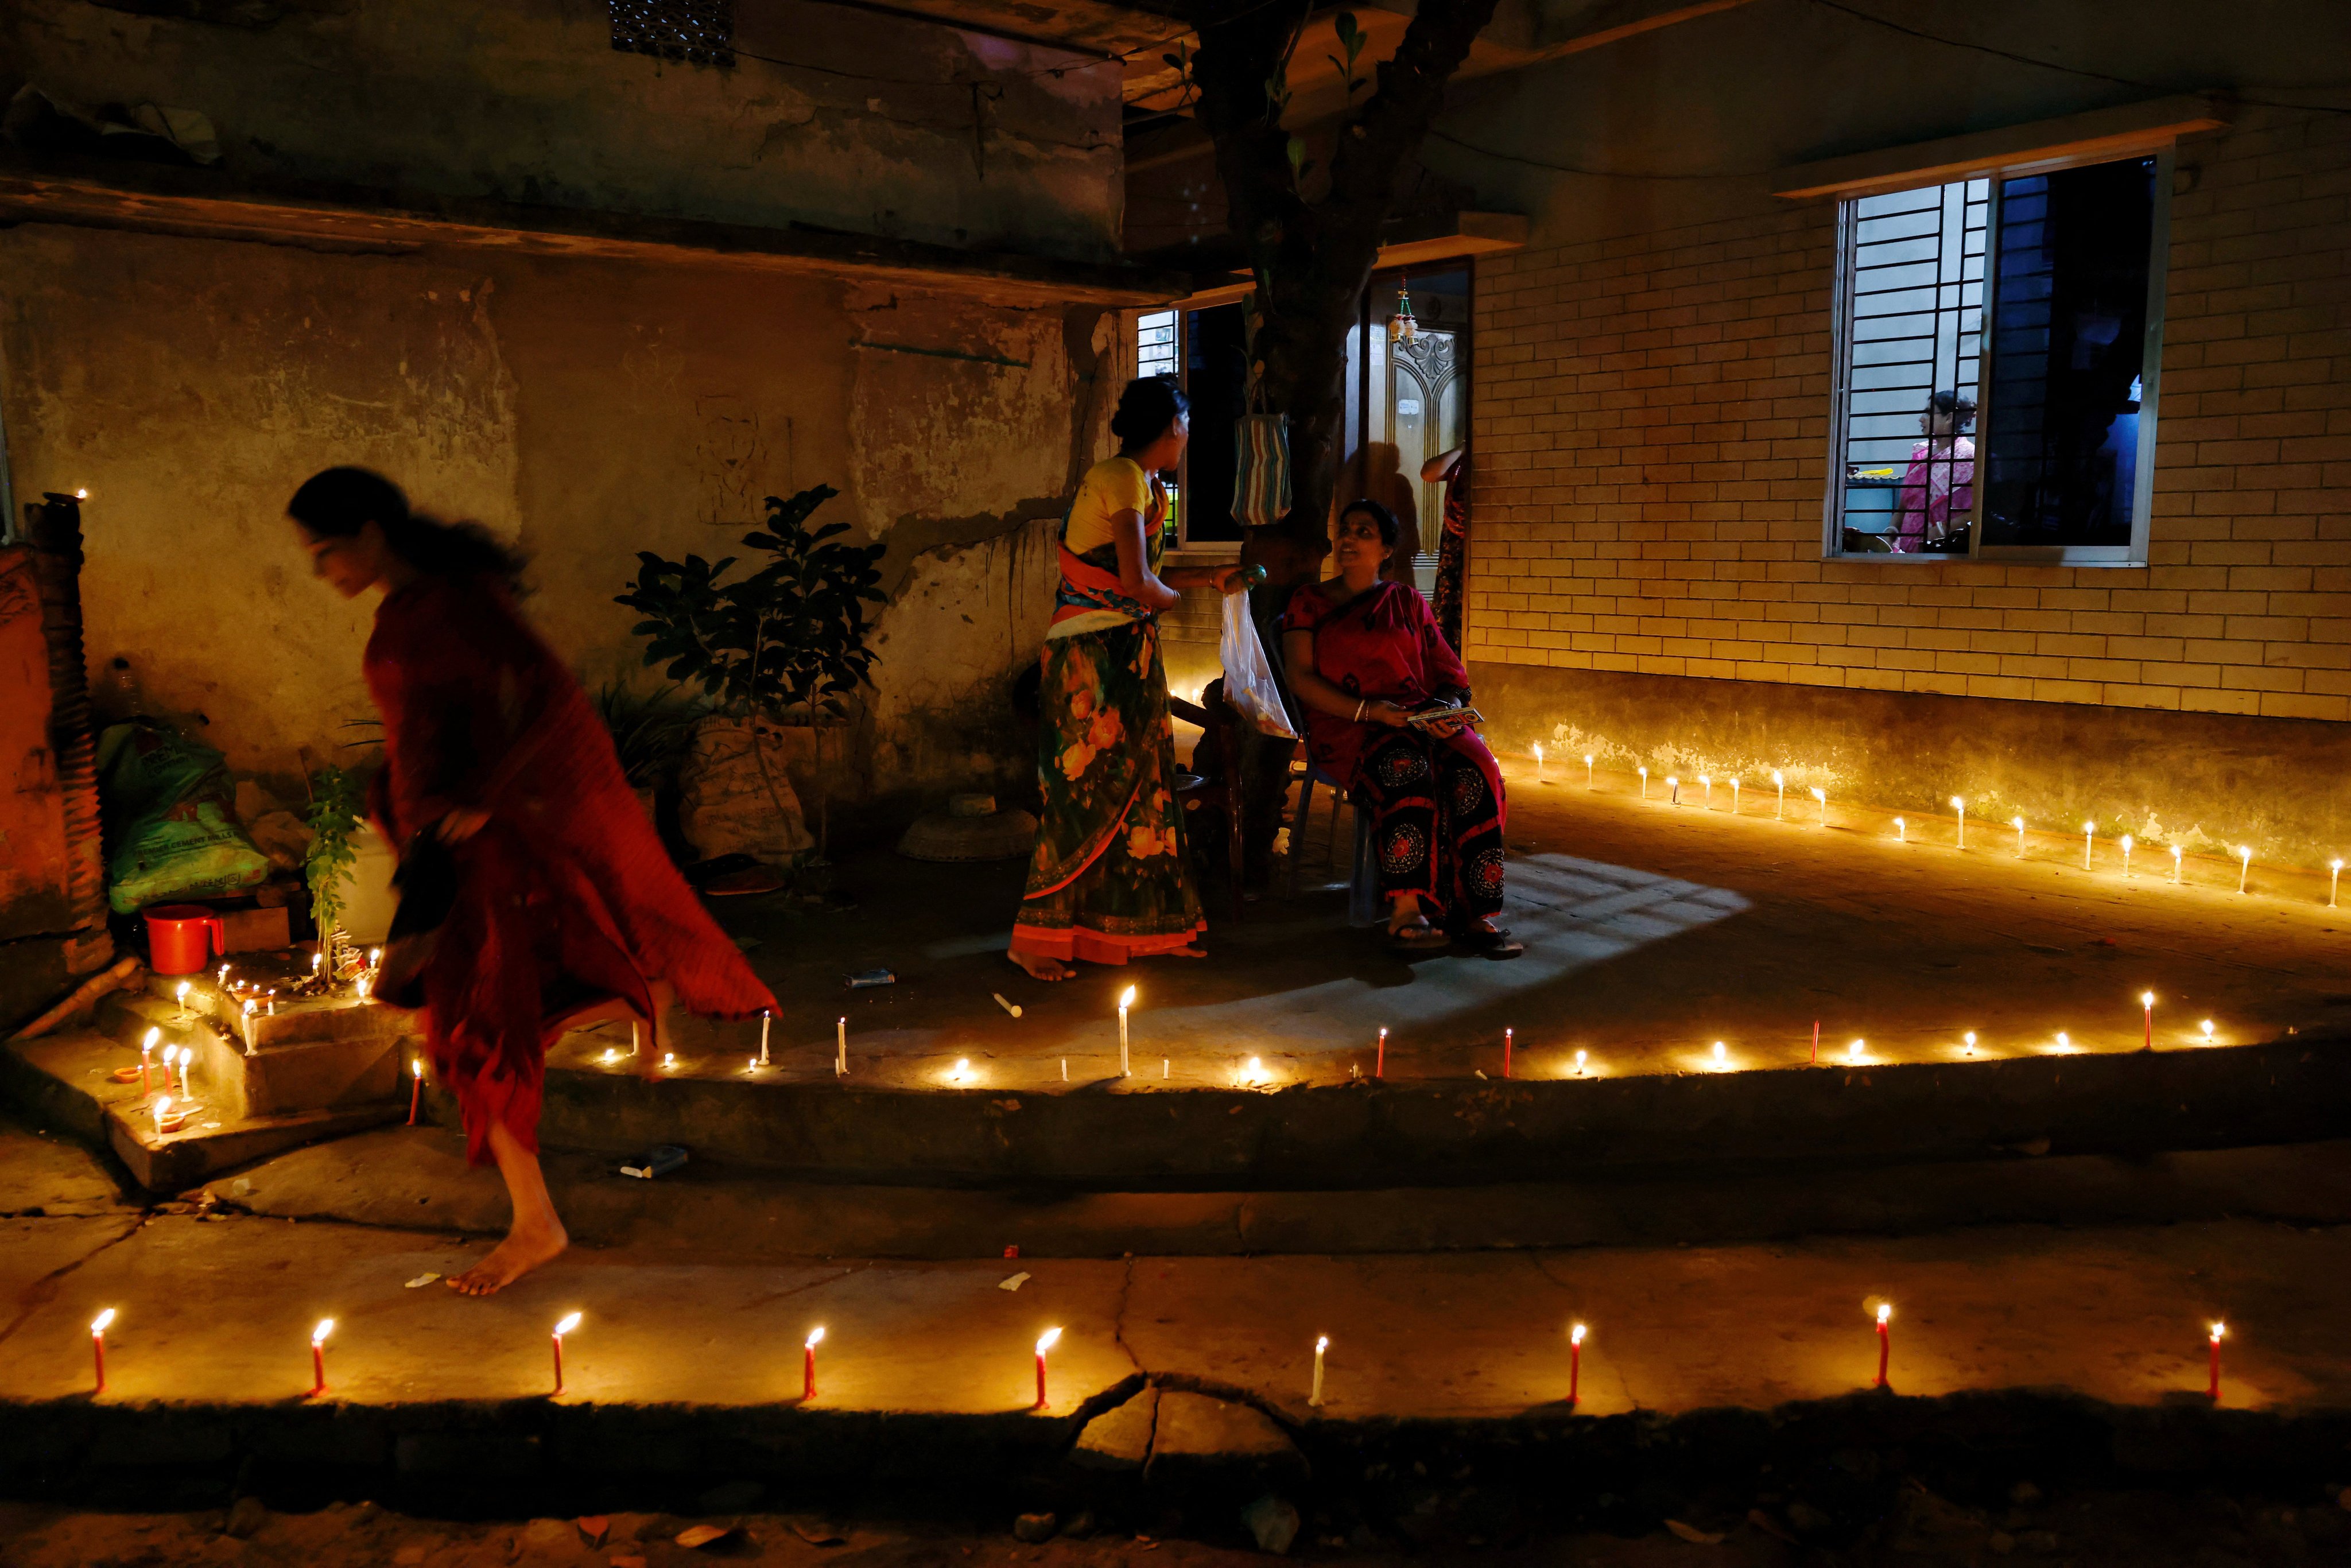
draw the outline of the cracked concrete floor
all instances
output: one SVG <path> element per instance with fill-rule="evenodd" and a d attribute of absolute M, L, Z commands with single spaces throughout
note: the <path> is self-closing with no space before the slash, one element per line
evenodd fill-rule
<path fill-rule="evenodd" d="M 460 1270 L 482 1248 L 444 1232 L 235 1214 L 142 1211 L 106 1197 L 104 1169 L 88 1156 L 16 1134 L 0 1142 L 10 1218 L 0 1221 L 1 1397 L 57 1398 L 89 1385 L 89 1322 L 110 1306 L 109 1399 L 286 1400 L 308 1388 L 309 1327 L 328 1316 L 332 1396 L 355 1403 L 534 1396 L 549 1385 L 548 1328 L 569 1311 L 586 1314 L 566 1348 L 568 1399 L 763 1405 L 797 1398 L 801 1338 L 823 1323 L 820 1399 L 832 1407 L 1018 1416 L 1032 1397 L 1031 1343 L 1049 1325 L 1065 1331 L 1050 1364 L 1054 1408 L 1064 1413 L 1139 1371 L 1236 1395 L 1303 1423 L 1313 1339 L 1331 1335 L 1323 1418 L 1495 1417 L 1556 1404 L 1566 1393 L 1565 1327 L 1585 1321 L 1584 1412 L 1770 1406 L 1865 1386 L 1875 1369 L 1870 1302 L 1893 1301 L 1893 1385 L 1906 1394 L 2051 1386 L 2137 1406 L 2202 1387 L 2205 1322 L 2229 1321 L 2224 1397 L 2231 1406 L 2300 1410 L 2351 1405 L 2351 1344 L 2339 1334 L 2339 1283 L 2351 1276 L 2351 1227 L 2226 1219 L 2079 1228 L 1997 1224 L 1880 1239 L 1823 1237 L 1768 1243 L 1327 1256 L 731 1260 L 720 1248 L 582 1247 L 498 1297 L 475 1301 L 415 1279 Z M 30 1214 L 51 1200 L 84 1212 Z M 1376 1207 L 1384 1194 L 1332 1198 Z"/>

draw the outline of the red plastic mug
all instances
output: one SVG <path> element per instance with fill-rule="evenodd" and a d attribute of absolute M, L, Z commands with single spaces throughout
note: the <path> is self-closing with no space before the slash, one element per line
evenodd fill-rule
<path fill-rule="evenodd" d="M 148 929 L 152 972 L 160 975 L 186 975 L 204 969 L 211 952 L 226 953 L 224 923 L 204 906 L 190 904 L 152 906 L 141 912 Z"/>

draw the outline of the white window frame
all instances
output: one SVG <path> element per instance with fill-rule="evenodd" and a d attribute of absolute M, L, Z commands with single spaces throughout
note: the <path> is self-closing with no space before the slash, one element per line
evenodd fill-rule
<path fill-rule="evenodd" d="M 1178 385 L 1189 395 L 1187 337 L 1193 308 L 1176 304 L 1131 312 L 1123 340 L 1125 380 L 1143 375 L 1139 354 L 1139 336 L 1145 319 L 1165 314 L 1173 316 L 1175 375 Z M 1178 526 L 1171 554 L 1205 559 L 1238 559 L 1243 548 L 1241 540 L 1194 540 L 1189 530 L 1194 513 L 1188 448 L 1176 471 L 1178 492 Z"/>
<path fill-rule="evenodd" d="M 2041 159 L 1991 165 L 1907 184 L 1890 183 L 1838 198 L 1832 343 L 1832 402 L 1823 535 L 1823 559 L 1891 565 L 1932 564 L 1960 560 L 2016 564 L 2095 567 L 2147 566 L 2159 414 L 2161 351 L 2169 242 L 2169 204 L 2175 168 L 2175 151 L 2168 145 L 2155 150 Z M 1994 359 L 2001 188 L 2007 179 L 2109 162 L 2136 162 L 2151 157 L 2155 162 L 2152 188 L 2148 284 L 2130 542 L 2126 545 L 1986 546 L 1979 521 L 1984 496 L 1983 467 L 1989 458 L 1990 384 Z M 1854 253 L 1857 203 L 1867 195 L 1947 185 L 1978 178 L 1990 181 L 1978 361 L 1977 479 L 1969 513 L 1969 552 L 1964 555 L 1847 551 L 1843 546 L 1854 299 Z"/>

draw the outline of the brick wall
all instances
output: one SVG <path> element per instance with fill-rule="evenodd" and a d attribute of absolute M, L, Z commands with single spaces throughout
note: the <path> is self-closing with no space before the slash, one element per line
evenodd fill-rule
<path fill-rule="evenodd" d="M 1488 663 L 2283 717 L 2351 719 L 2351 117 L 2248 112 L 2232 131 L 2183 143 L 2173 206 L 2148 567 L 2123 569 L 1823 560 L 1822 538 L 1831 394 L 1834 207 L 1820 202 L 1711 224 L 1487 260 L 1478 267 L 1475 439 L 1479 465 L 1468 654 Z"/>

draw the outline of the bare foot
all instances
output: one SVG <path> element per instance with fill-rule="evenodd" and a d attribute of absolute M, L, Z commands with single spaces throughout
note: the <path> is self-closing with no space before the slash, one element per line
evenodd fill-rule
<path fill-rule="evenodd" d="M 562 1253 L 568 1246 L 568 1235 L 559 1223 L 550 1221 L 518 1224 L 493 1251 L 474 1268 L 446 1281 L 450 1287 L 461 1293 L 475 1296 L 488 1296 Z"/>
<path fill-rule="evenodd" d="M 1071 967 L 1055 958 L 1047 956 L 1026 954 L 1017 949 L 1009 949 L 1007 955 L 1008 959 L 1034 979 L 1050 982 L 1066 980 L 1072 973 Z"/>
<path fill-rule="evenodd" d="M 1205 958 L 1209 956 L 1204 949 L 1196 945 L 1188 945 L 1182 948 L 1171 950 L 1167 956 L 1198 958 Z"/>

